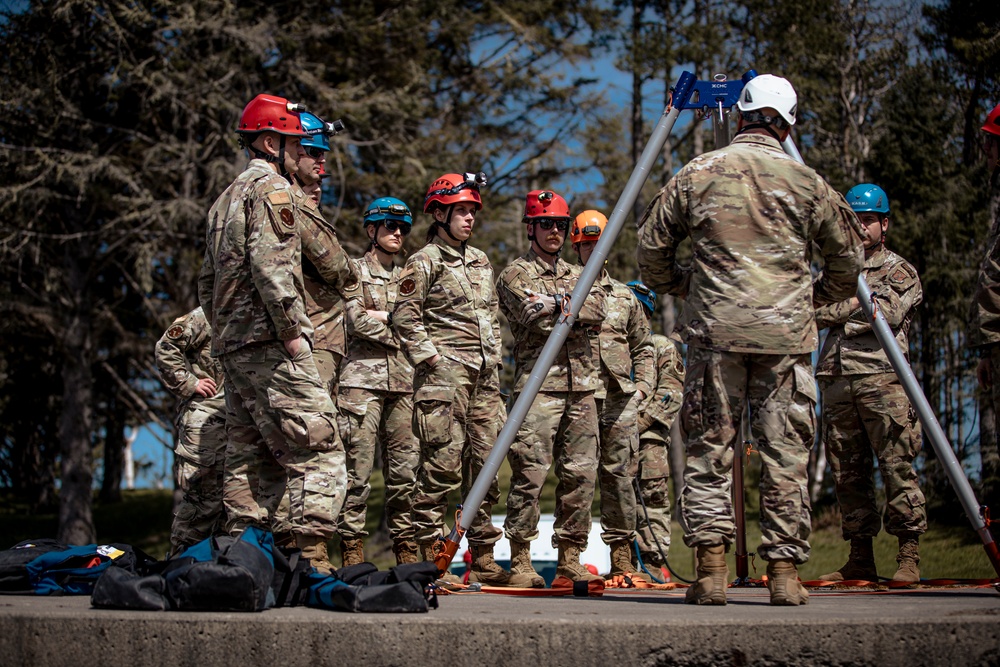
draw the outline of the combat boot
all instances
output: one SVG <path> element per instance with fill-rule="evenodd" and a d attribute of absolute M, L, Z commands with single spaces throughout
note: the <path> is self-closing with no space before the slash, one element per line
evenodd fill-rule
<path fill-rule="evenodd" d="M 273 533 L 273 541 L 275 546 L 280 548 L 287 549 L 296 548 L 296 542 L 295 535 L 289 532 L 284 532 L 282 531 Z"/>
<path fill-rule="evenodd" d="M 363 539 L 350 539 L 342 538 L 340 546 L 340 552 L 342 559 L 342 567 L 346 567 L 359 564 L 364 562 L 363 543 Z"/>
<path fill-rule="evenodd" d="M 485 545 L 469 545 L 472 557 L 468 582 L 500 587 L 531 587 L 531 580 L 529 576 L 508 572 L 495 562 L 492 543 Z"/>
<path fill-rule="evenodd" d="M 530 543 L 510 540 L 511 550 L 511 574 L 523 575 L 527 578 L 528 582 L 525 587 L 538 588 L 545 588 L 545 580 L 535 571 L 531 562 L 530 551 Z"/>
<path fill-rule="evenodd" d="M 435 551 L 436 540 L 421 542 L 418 545 L 422 559 L 427 562 L 435 562 L 436 550 Z M 462 584 L 462 579 L 448 571 L 438 577 L 438 580 L 448 584 Z"/>
<path fill-rule="evenodd" d="M 790 559 L 780 559 L 767 562 L 767 586 L 770 592 L 770 604 L 778 606 L 793 606 L 807 604 L 809 596 L 807 590 L 803 587 L 798 578 L 796 564 Z"/>
<path fill-rule="evenodd" d="M 637 567 L 632 558 L 634 554 L 631 541 L 625 540 L 614 542 L 610 545 L 611 557 L 611 570 L 605 578 L 609 580 L 617 576 L 624 576 L 628 575 L 631 579 L 640 579 L 651 584 L 651 578 L 644 573 L 639 572 Z"/>
<path fill-rule="evenodd" d="M 728 565 L 725 559 L 725 545 L 696 545 L 696 582 L 688 587 L 685 597 L 685 602 L 689 604 L 708 605 L 727 605 L 726 589 L 728 584 L 729 572 Z"/>
<path fill-rule="evenodd" d="M 921 580 L 918 565 L 920 561 L 918 539 L 909 539 L 899 538 L 899 551 L 896 559 L 899 567 L 891 580 L 898 582 L 918 583 Z"/>
<path fill-rule="evenodd" d="M 302 535 L 300 534 L 296 536 L 296 544 L 301 551 L 301 556 L 309 561 L 312 566 L 321 574 L 328 575 L 332 573 L 333 569 L 328 557 L 327 542 L 325 538 L 319 535 Z"/>
<path fill-rule="evenodd" d="M 604 581 L 601 577 L 590 573 L 585 566 L 580 563 L 581 546 L 567 541 L 562 541 L 558 543 L 558 563 L 556 573 L 557 576 L 564 576 L 575 582 L 579 581 L 588 583 L 592 581 Z"/>
<path fill-rule="evenodd" d="M 411 541 L 400 540 L 394 541 L 392 549 L 396 560 L 397 565 L 413 563 L 418 562 L 417 544 Z"/>
<path fill-rule="evenodd" d="M 851 548 L 848 562 L 837 571 L 821 575 L 819 579 L 825 581 L 831 581 L 860 580 L 876 582 L 878 578 L 873 551 L 873 543 L 872 538 L 851 538 Z"/>

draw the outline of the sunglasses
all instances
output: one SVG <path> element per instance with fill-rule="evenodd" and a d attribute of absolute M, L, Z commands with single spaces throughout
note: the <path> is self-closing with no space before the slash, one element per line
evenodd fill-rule
<path fill-rule="evenodd" d="M 391 233 L 398 230 L 402 236 L 407 236 L 410 232 L 412 228 L 412 225 L 407 223 L 394 220 L 385 220 L 382 224 L 385 229 Z"/>
<path fill-rule="evenodd" d="M 570 221 L 566 219 L 543 218 L 532 221 L 543 230 L 551 230 L 555 226 L 557 230 L 564 232 L 568 230 Z"/>
<path fill-rule="evenodd" d="M 309 157 L 313 159 L 319 159 L 324 156 L 326 152 L 324 149 L 316 147 L 303 147 L 305 154 Z"/>

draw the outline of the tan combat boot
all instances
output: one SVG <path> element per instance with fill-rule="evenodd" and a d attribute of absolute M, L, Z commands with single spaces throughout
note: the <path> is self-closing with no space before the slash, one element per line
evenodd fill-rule
<path fill-rule="evenodd" d="M 470 550 L 472 554 L 472 560 L 468 582 L 500 587 L 531 587 L 531 580 L 529 576 L 508 572 L 495 562 L 492 543 L 485 545 L 470 545 Z"/>
<path fill-rule="evenodd" d="M 580 581 L 588 583 L 592 581 L 603 581 L 602 577 L 590 573 L 585 566 L 580 563 L 581 546 L 570 542 L 563 541 L 558 543 L 558 563 L 556 573 L 557 576 L 564 576 L 575 582 Z"/>
<path fill-rule="evenodd" d="M 411 541 L 400 540 L 394 541 L 392 549 L 396 560 L 397 565 L 419 562 L 417 544 Z"/>
<path fill-rule="evenodd" d="M 511 550 L 511 574 L 522 575 L 526 577 L 528 582 L 524 587 L 539 588 L 545 588 L 545 580 L 535 571 L 531 562 L 530 551 L 530 542 L 522 542 L 514 540 L 510 540 Z"/>
<path fill-rule="evenodd" d="M 767 586 L 770 592 L 770 604 L 778 606 L 793 606 L 807 604 L 809 596 L 807 591 L 801 584 L 798 578 L 796 564 L 790 559 L 780 559 L 767 562 Z"/>
<path fill-rule="evenodd" d="M 873 551 L 873 543 L 872 538 L 851 538 L 851 548 L 848 562 L 837 571 L 821 575 L 819 579 L 825 581 L 863 580 L 877 582 L 878 578 Z"/>
<path fill-rule="evenodd" d="M 651 584 L 651 578 L 644 573 L 638 571 L 637 567 L 633 562 L 633 555 L 632 542 L 627 540 L 614 542 L 610 545 L 611 557 L 611 571 L 604 578 L 609 580 L 617 576 L 623 576 L 627 575 L 632 579 L 640 579 Z"/>
<path fill-rule="evenodd" d="M 899 567 L 891 580 L 898 582 L 918 583 L 921 580 L 918 565 L 920 561 L 918 539 L 909 539 L 899 538 L 899 551 L 896 559 Z"/>
<path fill-rule="evenodd" d="M 435 548 L 437 540 L 417 543 L 422 559 L 427 562 L 435 562 L 435 557 L 437 552 Z M 450 584 L 462 584 L 461 578 L 449 572 L 446 572 L 438 577 L 439 581 Z"/>
<path fill-rule="evenodd" d="M 342 567 L 346 567 L 359 564 L 364 562 L 363 543 L 363 539 L 350 539 L 342 538 L 340 546 L 340 552 L 342 559 Z"/>
<path fill-rule="evenodd" d="M 302 557 L 309 560 L 311 565 L 321 574 L 328 575 L 332 573 L 333 569 L 328 557 L 327 542 L 325 538 L 319 535 L 296 535 L 296 544 L 301 551 Z"/>
<path fill-rule="evenodd" d="M 685 597 L 685 602 L 689 604 L 708 605 L 727 605 L 726 589 L 728 584 L 729 574 L 728 564 L 725 559 L 725 545 L 696 545 L 696 582 L 688 587 Z"/>

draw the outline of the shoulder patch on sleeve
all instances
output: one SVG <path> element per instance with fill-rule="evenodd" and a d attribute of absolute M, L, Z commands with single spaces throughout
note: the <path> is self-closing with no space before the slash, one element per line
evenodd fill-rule
<path fill-rule="evenodd" d="M 167 337 L 172 340 L 175 340 L 181 337 L 184 333 L 184 329 L 180 324 L 176 324 L 167 329 Z"/>
<path fill-rule="evenodd" d="M 290 207 L 284 207 L 280 209 L 279 216 L 281 221 L 284 226 L 291 229 L 295 227 L 295 222 L 294 215 Z"/>
<path fill-rule="evenodd" d="M 412 295 L 415 291 L 416 287 L 416 281 L 411 277 L 405 277 L 400 282 L 400 294 L 403 296 L 408 296 Z"/>
<path fill-rule="evenodd" d="M 268 194 L 267 197 L 270 203 L 275 206 L 288 205 L 292 203 L 290 192 L 284 191 L 275 191 Z"/>

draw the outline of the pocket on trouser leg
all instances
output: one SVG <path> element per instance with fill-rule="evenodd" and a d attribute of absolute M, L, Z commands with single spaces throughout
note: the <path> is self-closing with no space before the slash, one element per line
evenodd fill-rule
<path fill-rule="evenodd" d="M 323 452 L 333 451 L 338 448 L 338 440 L 336 436 L 336 428 L 335 415 L 327 413 L 313 412 L 292 412 L 284 410 L 279 412 L 280 429 L 287 438 L 299 446 L 312 451 Z"/>
<path fill-rule="evenodd" d="M 451 432 L 453 421 L 453 403 L 456 390 L 452 387 L 434 386 L 422 386 L 415 393 L 413 419 L 414 434 L 423 442 L 436 445 L 445 444 L 451 441 Z"/>

